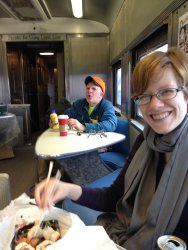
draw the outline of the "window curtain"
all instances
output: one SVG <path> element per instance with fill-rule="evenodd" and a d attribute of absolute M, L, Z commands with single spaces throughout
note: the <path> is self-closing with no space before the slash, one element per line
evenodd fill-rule
<path fill-rule="evenodd" d="M 7 58 L 6 43 L 1 41 L 0 42 L 0 56 L 1 54 L 0 61 L 0 104 L 9 104 L 10 102 L 10 96 L 9 79 L 8 75 Z"/>

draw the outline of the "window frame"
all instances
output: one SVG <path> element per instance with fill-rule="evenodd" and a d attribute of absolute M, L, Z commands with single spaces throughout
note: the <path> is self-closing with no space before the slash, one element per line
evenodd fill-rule
<path fill-rule="evenodd" d="M 118 70 L 121 69 L 121 86 L 122 84 L 122 73 L 121 60 L 118 61 L 118 62 L 113 65 L 113 85 L 114 93 L 113 100 L 114 106 L 121 110 L 122 100 L 122 96 L 120 93 L 121 104 L 118 104 L 117 98 L 118 92 L 117 74 Z"/>

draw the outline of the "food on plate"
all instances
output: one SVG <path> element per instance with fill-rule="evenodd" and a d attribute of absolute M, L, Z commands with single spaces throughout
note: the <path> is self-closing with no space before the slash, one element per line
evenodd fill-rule
<path fill-rule="evenodd" d="M 32 247 L 36 248 L 36 247 L 40 242 L 40 238 L 34 237 L 30 240 L 28 240 L 28 242 Z"/>
<path fill-rule="evenodd" d="M 45 240 L 39 244 L 36 248 L 36 250 L 43 250 L 48 246 L 53 244 L 53 242 L 48 240 Z"/>
<path fill-rule="evenodd" d="M 37 221 L 35 222 L 30 223 L 26 224 L 21 224 L 16 226 L 16 230 L 15 235 L 13 241 L 13 245 L 15 250 L 42 250 L 46 249 L 47 246 L 52 244 L 61 238 L 59 225 L 57 220 L 49 220 L 47 221 L 43 221 L 41 225 L 39 225 Z"/>
<path fill-rule="evenodd" d="M 30 245 L 25 242 L 22 242 L 18 244 L 15 248 L 15 250 L 35 250 L 35 248 L 34 248 Z"/>
<path fill-rule="evenodd" d="M 14 239 L 14 243 L 17 245 L 22 242 L 27 242 L 27 234 L 30 229 L 34 226 L 34 223 L 30 223 L 28 224 L 21 224 L 16 226 L 16 231 Z"/>
<path fill-rule="evenodd" d="M 30 240 L 35 237 L 35 238 L 39 238 L 43 237 L 43 230 L 38 223 L 37 225 L 35 225 L 31 228 L 28 230 L 27 235 L 27 239 Z"/>
<path fill-rule="evenodd" d="M 52 227 L 48 226 L 49 227 L 46 227 L 43 233 L 43 237 L 47 240 L 49 240 L 53 242 L 57 241 L 60 237 L 60 233 L 59 232 L 54 230 Z"/>

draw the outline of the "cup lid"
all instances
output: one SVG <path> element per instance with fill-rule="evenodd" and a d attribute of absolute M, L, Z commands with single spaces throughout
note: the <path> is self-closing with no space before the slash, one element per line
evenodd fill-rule
<path fill-rule="evenodd" d="M 69 116 L 67 115 L 60 115 L 59 114 L 58 119 L 69 119 Z"/>

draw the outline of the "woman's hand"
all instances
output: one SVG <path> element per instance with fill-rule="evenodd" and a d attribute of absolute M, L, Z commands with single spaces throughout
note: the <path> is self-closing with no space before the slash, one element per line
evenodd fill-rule
<path fill-rule="evenodd" d="M 57 181 L 57 179 L 53 178 L 51 178 L 47 184 L 45 179 L 37 185 L 35 189 L 35 198 L 37 205 L 41 208 L 48 208 L 52 206 L 52 205 L 56 203 L 60 200 L 62 200 L 66 198 L 69 198 L 73 200 L 78 200 L 82 193 L 82 190 L 80 186 L 70 183 L 63 182 L 61 181 Z"/>
<path fill-rule="evenodd" d="M 76 119 L 74 119 L 70 118 L 68 124 L 70 127 L 74 128 L 79 131 L 83 131 L 81 132 L 85 131 L 85 126 L 82 124 Z"/>

